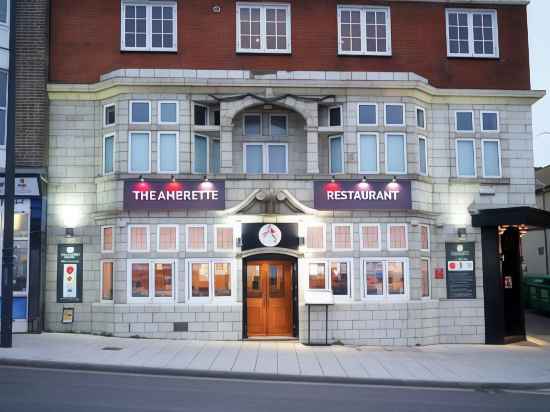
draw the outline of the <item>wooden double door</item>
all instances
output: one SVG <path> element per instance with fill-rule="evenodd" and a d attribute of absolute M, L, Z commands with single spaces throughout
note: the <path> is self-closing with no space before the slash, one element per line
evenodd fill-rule
<path fill-rule="evenodd" d="M 269 260 L 247 262 L 246 288 L 247 294 L 247 331 L 249 337 L 270 336 L 293 336 L 293 300 L 292 263 L 287 261 Z"/>

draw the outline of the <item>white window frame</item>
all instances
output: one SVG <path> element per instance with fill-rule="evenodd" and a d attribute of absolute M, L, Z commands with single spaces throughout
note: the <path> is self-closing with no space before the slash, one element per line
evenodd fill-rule
<path fill-rule="evenodd" d="M 307 275 L 304 280 L 305 284 L 303 284 L 304 290 L 314 290 L 309 288 L 309 269 L 311 264 L 325 264 L 325 290 L 333 292 L 332 287 L 330 268 L 332 263 L 346 263 L 348 266 L 348 290 L 346 295 L 333 295 L 335 302 L 348 302 L 353 299 L 354 273 L 353 257 L 344 257 L 340 258 L 313 258 L 307 260 Z"/>
<path fill-rule="evenodd" d="M 426 261 L 428 265 L 428 296 L 422 296 L 422 279 L 421 282 L 421 300 L 430 300 L 431 298 L 431 288 L 432 284 L 431 273 L 431 261 L 430 257 L 425 256 L 421 256 L 420 261 L 421 265 L 423 261 Z M 422 267 L 420 267 L 420 275 L 422 278 Z"/>
<path fill-rule="evenodd" d="M 385 163 L 386 173 L 394 175 L 404 175 L 408 173 L 408 168 L 407 145 L 407 137 L 406 133 L 398 132 L 391 132 L 389 133 L 385 133 L 385 143 L 384 141 L 385 147 Z M 388 135 L 399 135 L 403 137 L 404 141 L 404 161 L 405 171 L 395 171 L 389 170 L 388 163 L 389 165 L 388 158 L 389 154 L 388 145 Z"/>
<path fill-rule="evenodd" d="M 431 242 L 430 225 L 425 224 L 421 224 L 419 225 L 420 231 L 419 230 L 420 236 L 420 251 L 423 252 L 429 252 L 431 248 Z M 422 231 L 421 233 L 422 228 L 426 228 L 427 232 L 427 234 L 428 248 L 426 249 L 422 248 Z"/>
<path fill-rule="evenodd" d="M 457 110 L 453 113 L 455 113 L 455 132 L 460 134 L 467 133 L 475 133 L 475 122 L 474 111 L 472 110 Z M 470 130 L 459 130 L 458 127 L 458 113 L 470 113 L 472 118 L 472 129 Z"/>
<path fill-rule="evenodd" d="M 177 2 L 159 1 L 135 0 L 121 0 L 121 32 L 120 46 L 122 51 L 170 52 L 176 52 L 178 49 L 178 15 Z M 146 47 L 127 47 L 125 43 L 125 6 L 146 6 Z M 173 47 L 152 47 L 152 7 L 172 7 L 173 11 L 173 28 L 172 32 L 173 40 Z"/>
<path fill-rule="evenodd" d="M 379 122 L 378 104 L 376 103 L 368 103 L 362 102 L 357 104 L 357 124 L 358 126 L 367 127 L 374 127 L 378 126 Z M 373 106 L 375 109 L 375 122 L 374 124 L 366 123 L 361 123 L 360 120 L 360 107 L 363 106 Z"/>
<path fill-rule="evenodd" d="M 369 257 L 361 258 L 361 271 L 360 275 L 361 279 L 361 301 L 367 301 L 391 302 L 400 301 L 408 301 L 410 298 L 410 266 L 408 257 L 389 257 Z M 365 276 L 366 264 L 369 262 L 382 262 L 384 266 L 383 285 L 383 289 L 384 293 L 381 295 L 367 295 L 367 286 L 365 283 Z M 404 273 L 404 293 L 401 295 L 389 295 L 388 270 L 388 262 L 398 262 L 403 263 Z"/>
<path fill-rule="evenodd" d="M 157 134 L 157 172 L 160 174 L 178 174 L 179 172 L 180 153 L 179 132 L 175 131 L 159 131 Z M 172 170 L 161 170 L 162 163 L 160 145 L 162 135 L 175 135 L 176 141 L 176 169 Z"/>
<path fill-rule="evenodd" d="M 387 225 L 387 250 L 390 251 L 394 252 L 399 251 L 408 251 L 409 249 L 409 241 L 408 224 L 404 223 L 391 223 Z M 405 229 L 405 247 L 403 248 L 392 248 L 391 245 L 391 239 L 390 235 L 392 226 L 393 227 L 404 227 Z"/>
<path fill-rule="evenodd" d="M 186 227 L 185 237 L 186 239 L 186 251 L 191 252 L 207 252 L 208 248 L 208 225 L 206 224 L 187 224 Z M 194 249 L 190 247 L 189 240 L 190 240 L 189 233 L 189 229 L 192 228 L 197 228 L 201 226 L 204 230 L 204 234 L 203 238 L 204 242 L 204 247 L 200 249 Z"/>
<path fill-rule="evenodd" d="M 500 58 L 499 41 L 499 37 L 498 16 L 496 10 L 482 9 L 456 9 L 450 8 L 446 10 L 446 26 L 447 48 L 447 57 L 472 58 Z M 474 46 L 473 21 L 473 14 L 492 14 L 494 24 L 492 28 L 493 30 L 493 54 L 479 54 L 475 53 Z M 453 13 L 466 13 L 468 17 L 468 33 L 469 53 L 451 53 L 450 42 L 450 33 L 449 14 Z"/>
<path fill-rule="evenodd" d="M 253 142 L 243 143 L 243 174 L 250 174 L 247 172 L 246 155 L 246 151 L 248 146 L 262 146 L 262 163 L 263 169 L 262 174 L 271 175 L 279 175 L 288 174 L 289 172 L 288 155 L 289 157 L 288 148 L 289 144 L 284 142 L 271 142 L 267 143 Z M 285 146 L 286 156 L 285 163 L 286 161 L 286 168 L 285 172 L 269 172 L 269 146 Z"/>
<path fill-rule="evenodd" d="M 191 158 L 192 164 L 192 174 L 196 174 L 203 175 L 205 174 L 205 172 L 199 171 L 196 170 L 196 161 L 195 163 L 196 150 L 195 139 L 197 136 L 206 139 L 206 146 L 207 150 L 206 154 L 206 174 L 210 173 L 210 136 L 197 133 L 193 133 L 193 139 L 192 143 L 193 149 Z"/>
<path fill-rule="evenodd" d="M 363 251 L 381 251 L 382 249 L 382 235 L 381 224 L 372 224 L 368 223 L 370 224 L 360 224 L 359 231 L 360 229 L 359 237 L 360 235 L 360 250 Z M 374 248 L 363 247 L 364 243 L 363 241 L 364 239 L 363 229 L 365 227 L 376 227 L 378 232 L 378 247 Z"/>
<path fill-rule="evenodd" d="M 480 122 L 481 132 L 486 133 L 499 133 L 500 131 L 500 116 L 499 111 L 481 111 L 480 114 Z M 495 130 L 486 130 L 484 127 L 484 123 L 483 118 L 484 114 L 496 114 L 497 124 L 497 129 Z"/>
<path fill-rule="evenodd" d="M 384 126 L 387 127 L 392 127 L 401 128 L 406 126 L 406 105 L 403 103 L 393 103 L 389 102 L 391 103 L 384 103 Z M 399 124 L 389 124 L 387 120 L 387 107 L 390 106 L 400 106 L 402 107 L 403 115 L 403 123 Z"/>
<path fill-rule="evenodd" d="M 100 227 L 100 242 L 101 253 L 114 253 L 115 237 L 115 226 L 113 225 L 105 225 Z M 104 230 L 108 228 L 112 228 L 112 249 L 104 249 Z"/>
<path fill-rule="evenodd" d="M 158 124 L 161 125 L 178 125 L 179 123 L 179 101 L 175 100 L 162 100 L 158 102 Z M 162 104 L 175 104 L 176 106 L 176 118 L 175 122 L 164 122 L 163 123 L 161 113 L 162 115 Z"/>
<path fill-rule="evenodd" d="M 338 54 L 341 55 L 387 56 L 392 56 L 392 36 L 391 13 L 390 7 L 384 6 L 338 5 L 337 10 L 338 40 Z M 382 11 L 386 13 L 386 52 L 368 52 L 366 42 L 366 11 L 373 11 L 377 12 Z M 346 51 L 342 50 L 341 16 L 341 11 L 360 11 L 361 39 L 361 51 Z"/>
<path fill-rule="evenodd" d="M 185 261 L 186 269 L 186 280 L 187 284 L 186 293 L 187 301 L 191 303 L 201 303 L 205 304 L 216 303 L 227 303 L 234 302 L 236 297 L 236 260 L 231 258 L 192 258 Z M 208 264 L 209 268 L 209 297 L 192 297 L 192 264 L 197 264 Z M 230 277 L 231 291 L 231 296 L 217 297 L 215 295 L 215 276 L 214 265 L 217 263 L 227 263 L 231 265 Z"/>
<path fill-rule="evenodd" d="M 325 223 L 310 223 L 306 225 L 305 238 L 305 245 L 304 245 L 306 250 L 312 252 L 319 252 L 326 251 L 327 247 L 326 225 Z M 309 227 L 322 227 L 322 231 L 323 237 L 322 241 L 323 245 L 322 248 L 310 248 L 307 246 L 308 230 Z"/>
<path fill-rule="evenodd" d="M 178 252 L 179 250 L 179 225 L 175 224 L 159 224 L 158 226 L 157 224 L 156 243 L 156 248 L 157 252 L 165 253 L 174 252 Z M 175 248 L 173 249 L 161 249 L 160 244 L 160 229 L 163 228 L 175 228 L 176 230 L 176 241 Z"/>
<path fill-rule="evenodd" d="M 502 178 L 502 163 L 501 144 L 500 139 L 482 139 L 481 142 L 482 169 L 484 179 L 485 178 Z M 488 142 L 496 142 L 497 144 L 499 164 L 499 174 L 496 176 L 491 176 L 487 175 L 486 171 L 485 162 L 485 143 L 487 143 Z"/>
<path fill-rule="evenodd" d="M 428 140 L 426 136 L 420 135 L 418 137 L 418 146 L 417 144 L 418 152 L 418 173 L 423 176 L 427 176 L 429 175 L 429 171 L 428 150 Z M 424 149 L 424 153 L 426 161 L 426 172 L 422 171 L 421 166 L 421 160 L 420 162 L 421 156 L 421 150 L 420 141 L 423 139 L 425 144 Z"/>
<path fill-rule="evenodd" d="M 289 3 L 261 2 L 236 2 L 236 52 L 239 53 L 264 54 L 292 54 L 292 31 L 291 4 Z M 266 16 L 266 8 L 286 9 L 286 49 L 267 49 Z M 259 49 L 245 48 L 241 48 L 241 32 L 240 9 L 249 7 L 256 8 L 260 8 L 260 42 L 261 46 Z"/>
<path fill-rule="evenodd" d="M 248 137 L 259 137 L 263 136 L 263 118 L 262 113 L 245 113 L 243 116 L 242 131 L 243 136 Z M 259 130 L 260 128 L 260 134 L 256 135 L 247 135 L 246 132 L 246 118 L 248 117 L 259 117 L 260 121 Z"/>
<path fill-rule="evenodd" d="M 271 138 L 275 138 L 288 137 L 289 133 L 289 131 L 288 114 L 282 113 L 270 113 L 269 116 L 269 135 Z M 283 117 L 285 118 L 286 126 L 285 134 L 281 135 L 275 136 L 272 135 L 272 122 L 271 124 L 272 117 Z"/>
<path fill-rule="evenodd" d="M 146 253 L 150 252 L 150 227 L 149 225 L 139 224 L 131 224 L 127 226 L 127 234 L 128 252 L 133 253 Z M 134 250 L 131 248 L 132 244 L 131 239 L 131 230 L 134 228 L 145 228 L 146 230 L 146 234 L 147 248 L 144 250 Z"/>
<path fill-rule="evenodd" d="M 344 122 L 343 121 L 343 114 L 342 105 L 338 104 L 339 105 L 332 105 L 327 107 L 328 120 L 327 125 L 328 123 L 328 127 L 342 127 Z M 338 109 L 340 113 L 340 124 L 338 125 L 331 125 L 330 122 L 330 114 L 331 110 L 335 110 L 333 109 Z"/>
<path fill-rule="evenodd" d="M 344 155 L 344 136 L 342 135 L 333 135 L 328 137 L 329 141 L 329 172 L 331 175 L 334 174 L 344 174 L 345 172 L 345 167 L 344 162 L 345 164 Z M 331 143 L 333 139 L 335 139 L 337 138 L 341 139 L 342 145 L 342 151 L 341 155 L 342 159 L 342 167 L 340 171 L 334 172 L 331 170 L 332 160 L 332 147 Z"/>
<path fill-rule="evenodd" d="M 112 132 L 114 133 L 109 133 L 104 135 L 102 141 L 102 172 L 103 176 L 107 176 L 116 174 L 115 173 L 116 167 L 116 161 L 115 157 L 116 151 L 116 133 Z M 106 147 L 105 143 L 107 138 L 110 138 L 108 137 L 112 137 L 113 141 L 113 169 L 111 172 L 107 172 L 106 169 Z"/>
<path fill-rule="evenodd" d="M 129 102 L 129 124 L 136 125 L 148 125 L 152 123 L 152 114 L 151 101 L 145 100 L 132 100 L 130 101 Z M 135 103 L 144 103 L 148 104 L 148 115 L 149 121 L 145 122 L 133 122 L 133 104 Z"/>
<path fill-rule="evenodd" d="M 114 282 L 115 274 L 115 263 L 114 259 L 104 259 L 100 260 L 100 303 L 105 304 L 113 304 L 114 302 L 114 290 L 115 280 Z M 109 300 L 110 299 L 104 299 L 103 296 L 103 286 L 104 268 L 104 264 L 106 263 L 111 263 L 113 268 L 112 276 L 113 298 Z"/>
<path fill-rule="evenodd" d="M 353 224 L 351 223 L 333 223 L 331 228 L 332 232 L 332 250 L 337 252 L 352 251 L 354 250 L 354 241 Z M 349 227 L 350 231 L 350 248 L 337 248 L 336 245 L 336 240 L 335 235 L 336 227 L 338 227 L 341 226 Z"/>
<path fill-rule="evenodd" d="M 359 132 L 357 135 L 358 159 L 358 173 L 367 175 L 370 174 L 380 174 L 380 138 L 379 133 L 373 132 Z M 361 170 L 361 135 L 367 135 L 376 136 L 376 148 L 377 146 L 376 154 L 377 160 L 376 165 L 377 169 L 369 171 Z"/>
<path fill-rule="evenodd" d="M 455 155 L 456 171 L 457 177 L 473 179 L 477 178 L 477 157 L 476 138 L 459 138 L 455 140 Z M 474 175 L 461 175 L 459 165 L 459 158 L 458 143 L 461 141 L 467 141 L 472 142 L 473 146 L 474 162 L 473 167 L 474 165 Z"/>
<path fill-rule="evenodd" d="M 235 251 L 236 249 L 236 231 L 234 226 L 230 224 L 217 224 L 215 225 L 214 226 L 214 250 L 215 252 L 224 253 L 230 253 Z M 232 237 L 232 245 L 231 249 L 224 249 L 218 248 L 218 238 L 217 229 L 221 228 L 220 229 L 228 228 L 232 229 L 233 234 Z"/>
<path fill-rule="evenodd" d="M 116 103 L 111 103 L 103 105 L 103 124 L 104 128 L 112 127 L 116 126 L 117 122 Z M 114 107 L 115 113 L 115 122 L 111 124 L 107 124 L 107 109 L 111 107 Z"/>
<path fill-rule="evenodd" d="M 420 106 L 416 106 L 415 111 L 416 127 L 422 130 L 426 130 L 427 128 L 427 113 L 425 108 Z M 424 127 L 419 126 L 418 123 L 418 111 L 422 111 L 423 112 L 424 122 Z"/>
<path fill-rule="evenodd" d="M 157 259 L 127 259 L 127 299 L 128 303 L 148 303 L 171 304 L 177 301 L 177 285 L 178 263 L 177 259 L 172 259 L 161 258 Z M 158 263 L 163 264 L 172 264 L 173 269 L 172 278 L 172 297 L 155 297 L 155 274 L 154 265 Z M 143 263 L 148 264 L 149 270 L 149 297 L 132 297 L 132 264 L 137 264 Z"/>
<path fill-rule="evenodd" d="M 139 174 L 147 174 L 151 173 L 152 156 L 151 137 L 151 131 L 129 131 L 128 136 L 128 144 L 129 148 L 128 157 L 128 173 Z M 132 134 L 148 134 L 148 143 L 149 148 L 148 159 L 149 160 L 148 165 L 148 169 L 146 170 L 138 171 L 133 169 L 132 160 Z"/>

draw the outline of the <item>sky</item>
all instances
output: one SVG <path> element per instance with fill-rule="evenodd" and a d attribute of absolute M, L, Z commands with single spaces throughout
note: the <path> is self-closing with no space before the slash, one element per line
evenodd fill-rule
<path fill-rule="evenodd" d="M 543 166 L 550 165 L 550 47 L 550 26 L 549 22 L 550 12 L 550 0 L 531 0 L 528 9 L 529 39 L 531 74 L 531 83 L 532 89 L 542 90 L 546 90 L 547 96 L 533 106 L 533 121 L 535 166 Z"/>

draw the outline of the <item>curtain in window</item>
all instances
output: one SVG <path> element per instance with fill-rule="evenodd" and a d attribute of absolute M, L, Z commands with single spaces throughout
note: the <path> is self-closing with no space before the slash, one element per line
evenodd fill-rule
<path fill-rule="evenodd" d="M 484 164 L 485 176 L 490 177 L 498 177 L 500 174 L 500 170 L 499 145 L 497 141 L 485 141 L 483 147 L 484 145 Z"/>
<path fill-rule="evenodd" d="M 188 227 L 188 237 L 189 235 L 188 244 L 190 249 L 195 250 L 201 250 L 205 248 L 204 239 L 204 227 Z"/>
<path fill-rule="evenodd" d="M 460 176 L 476 176 L 475 165 L 475 158 L 474 143 L 471 141 L 467 141 L 463 140 L 457 142 L 457 146 L 458 154 L 457 152 L 458 171 Z"/>
<path fill-rule="evenodd" d="M 147 250 L 147 236 L 148 232 L 147 228 L 143 227 L 132 227 L 130 233 L 131 250 L 138 251 L 143 250 Z"/>
<path fill-rule="evenodd" d="M 324 249 L 324 226 L 307 226 L 306 243 L 306 247 L 310 249 Z"/>
<path fill-rule="evenodd" d="M 387 137 L 387 148 L 386 146 L 387 154 L 387 159 L 388 163 L 386 166 L 387 172 L 392 173 L 406 173 L 405 154 L 405 138 L 403 135 L 399 135 L 389 134 Z"/>
<path fill-rule="evenodd" d="M 102 250 L 108 251 L 113 250 L 113 228 L 111 227 L 105 227 L 107 228 L 103 228 L 103 241 Z"/>
<path fill-rule="evenodd" d="M 286 156 L 286 146 L 280 145 L 269 145 L 268 148 L 269 170 L 270 173 L 287 173 Z"/>
<path fill-rule="evenodd" d="M 149 158 L 150 154 L 149 141 L 149 135 L 145 133 L 131 133 L 131 172 L 149 172 Z"/>
<path fill-rule="evenodd" d="M 335 240 L 335 248 L 340 249 L 351 249 L 352 245 L 351 238 L 351 228 L 348 226 L 336 226 L 334 230 Z"/>
<path fill-rule="evenodd" d="M 113 300 L 113 262 L 103 262 L 102 267 L 102 300 Z"/>
<path fill-rule="evenodd" d="M 246 173 L 259 174 L 263 173 L 262 149 L 262 145 L 247 145 L 246 148 Z"/>
<path fill-rule="evenodd" d="M 210 173 L 215 174 L 219 174 L 220 170 L 221 157 L 220 148 L 220 140 L 214 139 L 212 139 L 210 158 Z"/>
<path fill-rule="evenodd" d="M 378 169 L 378 154 L 377 135 L 366 135 L 360 135 L 360 172 L 370 172 L 375 173 Z"/>
<path fill-rule="evenodd" d="M 178 170 L 177 159 L 177 135 L 173 133 L 167 134 L 168 133 L 159 134 L 159 171 L 164 172 L 175 172 Z"/>
<path fill-rule="evenodd" d="M 379 237 L 379 231 L 377 226 L 363 226 L 362 228 L 363 234 L 362 232 L 363 240 L 363 249 L 378 249 L 380 240 Z"/>
<path fill-rule="evenodd" d="M 342 137 L 334 137 L 330 139 L 330 174 L 340 173 L 344 172 L 343 171 L 343 146 Z"/>
<path fill-rule="evenodd" d="M 104 173 L 108 174 L 114 171 L 114 136 L 106 136 L 104 143 Z"/>
<path fill-rule="evenodd" d="M 177 227 L 159 227 L 159 250 L 175 250 L 177 245 Z"/>
<path fill-rule="evenodd" d="M 207 152 L 208 138 L 201 136 L 195 136 L 195 148 L 194 146 L 195 152 L 194 171 L 197 173 L 207 173 Z"/>
<path fill-rule="evenodd" d="M 390 226 L 390 249 L 405 249 L 407 245 L 406 242 L 406 230 L 404 226 Z"/>
<path fill-rule="evenodd" d="M 216 230 L 216 244 L 217 242 L 216 248 L 222 250 L 233 250 L 233 229 L 229 227 L 217 227 Z"/>

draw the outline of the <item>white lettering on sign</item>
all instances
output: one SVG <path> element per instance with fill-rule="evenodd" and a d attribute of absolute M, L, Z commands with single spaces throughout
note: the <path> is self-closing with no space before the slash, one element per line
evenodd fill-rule
<path fill-rule="evenodd" d="M 194 191 L 157 191 L 153 190 L 145 191 L 133 190 L 132 193 L 135 201 L 141 201 L 183 201 L 219 200 L 219 191 L 210 191 L 206 190 Z"/>
<path fill-rule="evenodd" d="M 461 271 L 473 271 L 474 269 L 474 262 L 472 261 L 448 261 L 448 271 L 452 272 Z"/>
<path fill-rule="evenodd" d="M 327 191 L 327 200 L 371 200 L 375 201 L 379 200 L 390 201 L 396 201 L 397 197 L 400 192 L 391 190 L 393 191 Z"/>

